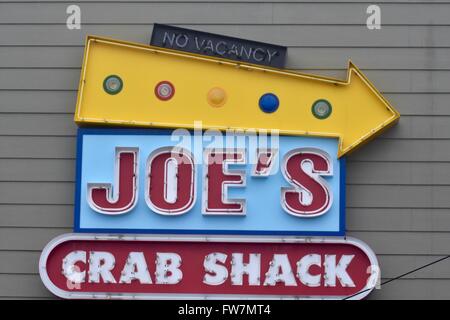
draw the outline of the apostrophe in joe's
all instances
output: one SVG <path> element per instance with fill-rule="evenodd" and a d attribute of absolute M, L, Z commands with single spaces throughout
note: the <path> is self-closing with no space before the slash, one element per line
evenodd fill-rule
<path fill-rule="evenodd" d="M 40 261 L 40 275 L 47 288 L 56 295 L 65 298 L 114 298 L 118 299 L 135 298 L 189 298 L 210 297 L 237 298 L 306 298 L 339 299 L 353 295 L 359 300 L 370 292 L 379 275 L 378 263 L 374 253 L 361 241 L 350 238 L 275 238 L 209 236 L 208 238 L 191 236 L 170 237 L 158 236 L 125 236 L 78 234 L 66 234 L 52 240 L 43 251 Z"/>

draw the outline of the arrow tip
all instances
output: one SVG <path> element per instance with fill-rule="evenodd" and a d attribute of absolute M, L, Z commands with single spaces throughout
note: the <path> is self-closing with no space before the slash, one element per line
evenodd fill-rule
<path fill-rule="evenodd" d="M 348 64 L 348 69 L 347 82 L 349 94 L 347 109 L 347 116 L 348 120 L 351 125 L 340 140 L 340 146 L 338 154 L 339 157 L 349 153 L 373 139 L 398 122 L 400 114 L 376 88 L 353 62 L 349 59 Z"/>

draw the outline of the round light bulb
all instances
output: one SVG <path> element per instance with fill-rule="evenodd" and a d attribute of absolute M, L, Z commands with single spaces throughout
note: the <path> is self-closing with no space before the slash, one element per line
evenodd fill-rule
<path fill-rule="evenodd" d="M 312 106 L 312 112 L 315 117 L 319 119 L 325 119 L 329 117 L 331 115 L 332 111 L 332 107 L 330 103 L 326 100 L 322 99 L 315 101 Z"/>
<path fill-rule="evenodd" d="M 259 100 L 259 106 L 262 111 L 266 113 L 272 113 L 276 111 L 278 109 L 279 105 L 279 100 L 277 96 L 275 94 L 271 93 L 266 93 L 261 96 Z"/>
<path fill-rule="evenodd" d="M 103 87 L 105 91 L 109 94 L 113 95 L 117 94 L 122 90 L 123 86 L 123 82 L 121 78 L 119 76 L 115 75 L 111 75 L 106 77 L 103 83 Z"/>
<path fill-rule="evenodd" d="M 227 99 L 227 95 L 224 89 L 217 87 L 213 87 L 215 88 L 210 89 L 207 95 L 207 101 L 210 106 L 215 107 L 222 107 L 225 103 Z"/>
<path fill-rule="evenodd" d="M 156 95 L 158 99 L 165 101 L 171 99 L 175 93 L 175 89 L 172 83 L 171 83 L 167 81 L 161 81 L 156 85 L 155 90 L 155 95 Z"/>

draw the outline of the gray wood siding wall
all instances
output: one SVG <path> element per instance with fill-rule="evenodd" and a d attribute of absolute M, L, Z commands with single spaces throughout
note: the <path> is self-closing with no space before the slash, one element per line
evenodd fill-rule
<path fill-rule="evenodd" d="M 344 78 L 348 57 L 356 63 L 402 114 L 401 122 L 386 134 L 349 156 L 347 172 L 347 233 L 367 242 L 378 255 L 384 279 L 388 279 L 450 253 L 450 1 L 376 0 L 382 11 L 382 30 L 368 30 L 365 25 L 368 0 L 324 1 L 221 1 L 207 0 L 163 1 L 139 0 L 128 3 L 124 1 L 0 1 L 0 298 L 53 298 L 40 282 L 37 265 L 41 249 L 54 236 L 71 231 L 73 224 L 75 143 L 76 127 L 72 119 L 74 109 L 85 35 L 92 34 L 139 42 L 148 43 L 154 22 L 166 23 L 289 46 L 288 68 Z M 450 298 L 450 261 L 446 261 L 386 285 L 371 294 L 370 298 Z M 77 3 L 82 9 L 82 30 L 67 30 L 66 25 L 66 6 Z"/>

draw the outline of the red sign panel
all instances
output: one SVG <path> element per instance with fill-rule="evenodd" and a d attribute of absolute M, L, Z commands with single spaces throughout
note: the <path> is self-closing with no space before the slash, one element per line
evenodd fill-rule
<path fill-rule="evenodd" d="M 339 299 L 359 293 L 355 298 L 362 298 L 370 292 L 379 275 L 378 263 L 374 253 L 361 241 L 350 238 L 270 238 L 211 236 L 206 237 L 188 236 L 123 236 L 80 234 L 66 234 L 52 240 L 43 251 L 40 261 L 40 275 L 47 288 L 56 295 L 65 298 L 110 298 L 114 299 L 177 298 L 204 298 L 209 296 L 215 298 L 302 298 Z"/>

